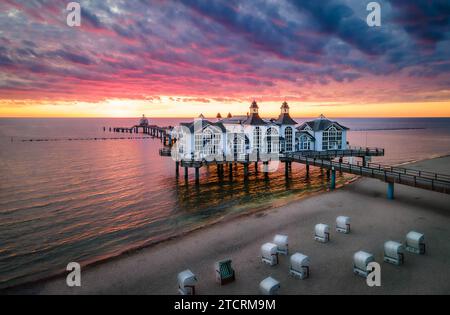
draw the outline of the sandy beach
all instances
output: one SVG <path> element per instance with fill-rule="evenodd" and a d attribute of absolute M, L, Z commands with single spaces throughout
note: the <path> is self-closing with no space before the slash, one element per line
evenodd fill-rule
<path fill-rule="evenodd" d="M 359 179 L 353 183 L 334 191 L 312 196 L 279 208 L 269 210 L 214 225 L 107 262 L 82 270 L 82 285 L 79 289 L 66 287 L 65 276 L 18 287 L 2 292 L 9 294 L 177 294 L 176 273 L 188 268 L 198 276 L 199 282 L 196 289 L 198 294 L 258 294 L 258 283 L 267 276 L 272 276 L 281 282 L 280 294 L 450 294 L 450 196 L 424 190 L 399 185 L 395 185 L 395 200 L 387 200 L 386 195 L 386 183 L 371 179 Z M 306 280 L 296 280 L 288 274 L 289 256 L 280 256 L 280 264 L 273 267 L 263 264 L 260 259 L 260 245 L 271 240 L 277 232 L 289 235 L 290 253 L 301 252 L 311 257 L 311 277 Z M 383 243 L 388 240 L 403 241 L 410 229 L 425 233 L 428 252 L 424 257 L 407 253 L 404 266 L 397 267 L 383 262 Z M 358 249 L 373 253 L 382 268 L 382 286 L 374 288 L 367 287 L 364 279 L 354 275 L 352 271 L 352 256 Z M 332 229 L 330 244 L 323 244 L 313 241 L 313 228 L 316 223 L 326 223 L 334 227 L 337 215 L 349 215 L 352 220 L 352 234 L 346 235 L 337 233 Z M 232 258 L 237 280 L 229 285 L 220 286 L 215 282 L 214 262 L 224 258 Z M 450 174 L 450 156 L 416 163 L 408 167 Z"/>

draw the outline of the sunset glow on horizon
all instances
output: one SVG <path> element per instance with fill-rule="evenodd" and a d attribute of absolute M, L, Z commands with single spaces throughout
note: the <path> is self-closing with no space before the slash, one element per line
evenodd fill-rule
<path fill-rule="evenodd" d="M 218 112 L 222 114 L 245 115 L 253 98 L 259 103 L 262 117 L 277 117 L 282 101 L 290 103 L 292 117 L 315 117 L 321 114 L 331 117 L 450 117 L 450 5 L 444 1 L 379 1 L 382 9 L 382 26 L 370 28 L 366 23 L 366 2 L 355 0 L 298 1 L 286 0 L 277 2 L 258 0 L 253 3 L 240 1 L 152 1 L 148 3 L 120 1 L 79 1 L 82 9 L 81 27 L 66 26 L 66 3 L 59 1 L 23 1 L 9 0 L 0 3 L 0 117 L 135 117 L 144 114 L 150 117 L 193 117 L 202 113 L 208 117 L 215 117 Z"/>
<path fill-rule="evenodd" d="M 247 115 L 249 102 L 207 104 L 185 103 L 178 107 L 173 103 L 149 103 L 145 101 L 127 100 L 109 100 L 103 103 L 89 103 L 79 102 L 75 104 L 71 103 L 61 103 L 55 104 L 43 103 L 13 107 L 7 105 L 2 108 L 2 117 L 45 118 L 105 118 L 109 117 L 116 118 L 138 117 L 144 114 L 148 117 L 161 118 L 191 118 L 202 114 L 206 117 L 214 118 L 219 112 L 223 117 L 230 113 L 234 115 Z M 290 102 L 291 112 L 292 117 L 318 117 L 321 113 L 329 117 L 340 118 L 365 117 L 369 118 L 384 117 L 450 117 L 450 102 L 406 103 L 390 103 L 354 104 L 324 103 L 320 104 L 300 102 Z M 259 102 L 261 117 L 278 117 L 280 102 Z"/>

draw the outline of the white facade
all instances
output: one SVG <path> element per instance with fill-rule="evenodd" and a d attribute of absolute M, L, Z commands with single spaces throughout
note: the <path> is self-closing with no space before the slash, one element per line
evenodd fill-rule
<path fill-rule="evenodd" d="M 258 105 L 254 101 L 250 107 L 250 113 L 246 116 L 240 116 L 232 117 L 231 114 L 222 119 L 219 113 L 215 122 L 207 120 L 201 115 L 191 123 L 183 123 L 173 129 L 172 134 L 173 138 L 177 140 L 176 145 L 176 153 L 179 159 L 184 160 L 189 159 L 204 160 L 243 160 L 250 155 L 254 157 L 265 155 L 279 154 L 284 152 L 342 150 L 347 148 L 346 136 L 348 128 L 329 120 L 322 116 L 314 121 L 305 122 L 296 128 L 296 123 L 289 115 L 289 106 L 285 101 L 281 107 L 281 112 L 278 118 L 269 120 L 260 118 Z"/>
<path fill-rule="evenodd" d="M 330 120 L 321 115 L 320 117 L 312 121 L 308 121 L 300 125 L 297 129 L 296 151 L 305 151 L 312 150 L 316 151 L 339 150 L 343 150 L 347 149 L 347 132 L 348 128 L 335 121 Z"/>

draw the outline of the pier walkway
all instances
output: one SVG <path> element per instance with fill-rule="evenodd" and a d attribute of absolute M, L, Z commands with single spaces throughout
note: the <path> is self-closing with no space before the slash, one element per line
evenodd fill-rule
<path fill-rule="evenodd" d="M 450 175 L 423 171 L 399 167 L 389 166 L 373 163 L 359 163 L 355 164 L 324 159 L 312 158 L 299 153 L 287 153 L 283 155 L 285 159 L 290 161 L 324 168 L 332 171 L 332 186 L 335 179 L 335 171 L 348 173 L 366 177 L 376 178 L 388 183 L 388 198 L 393 199 L 393 187 L 394 183 L 421 188 L 447 194 L 450 194 Z"/>
<path fill-rule="evenodd" d="M 124 133 L 138 133 L 141 129 L 143 134 L 146 134 L 156 138 L 160 139 L 164 146 L 169 145 L 169 146 L 173 144 L 173 140 L 171 136 L 171 132 L 173 128 L 172 126 L 162 127 L 155 125 L 136 125 L 131 127 L 109 127 L 109 132 Z M 107 127 L 103 127 L 103 130 L 106 131 Z"/>

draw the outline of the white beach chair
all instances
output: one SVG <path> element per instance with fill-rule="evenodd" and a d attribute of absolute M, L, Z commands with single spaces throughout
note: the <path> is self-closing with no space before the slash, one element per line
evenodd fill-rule
<path fill-rule="evenodd" d="M 291 256 L 290 261 L 290 271 L 289 269 L 290 274 L 301 279 L 305 279 L 309 277 L 310 271 L 310 262 L 309 257 L 303 254 L 299 253 L 296 253 Z"/>
<path fill-rule="evenodd" d="M 278 256 L 277 245 L 272 243 L 265 243 L 261 248 L 262 262 L 263 262 L 270 265 L 271 266 L 277 265 L 278 263 Z"/>
<path fill-rule="evenodd" d="M 317 241 L 324 243 L 328 242 L 330 239 L 330 229 L 328 225 L 324 224 L 317 224 L 315 227 L 315 235 L 314 239 Z"/>
<path fill-rule="evenodd" d="M 401 243 L 393 241 L 386 241 L 384 245 L 384 261 L 395 265 L 400 265 L 404 263 L 404 247 Z"/>
<path fill-rule="evenodd" d="M 366 278 L 368 275 L 367 267 L 369 263 L 374 262 L 375 260 L 373 255 L 369 253 L 362 251 L 358 252 L 354 254 L 353 270 L 355 274 Z"/>
<path fill-rule="evenodd" d="M 266 295 L 277 295 L 280 288 L 280 282 L 275 279 L 271 277 L 268 277 L 261 281 L 259 286 L 261 294 Z"/>
<path fill-rule="evenodd" d="M 178 274 L 178 284 L 179 288 L 178 290 L 181 295 L 195 295 L 195 286 L 197 282 L 197 279 L 195 275 L 189 270 L 184 270 Z"/>
<path fill-rule="evenodd" d="M 287 235 L 283 235 L 277 234 L 274 238 L 273 243 L 277 245 L 277 251 L 279 254 L 288 255 L 289 251 L 288 248 L 288 237 Z"/>
<path fill-rule="evenodd" d="M 350 233 L 350 218 L 346 216 L 338 216 L 336 219 L 336 231 L 338 232 L 347 234 Z"/>
<path fill-rule="evenodd" d="M 426 250 L 425 241 L 425 235 L 414 231 L 412 231 L 407 234 L 406 239 L 406 250 L 409 252 L 422 255 L 425 254 Z"/>

